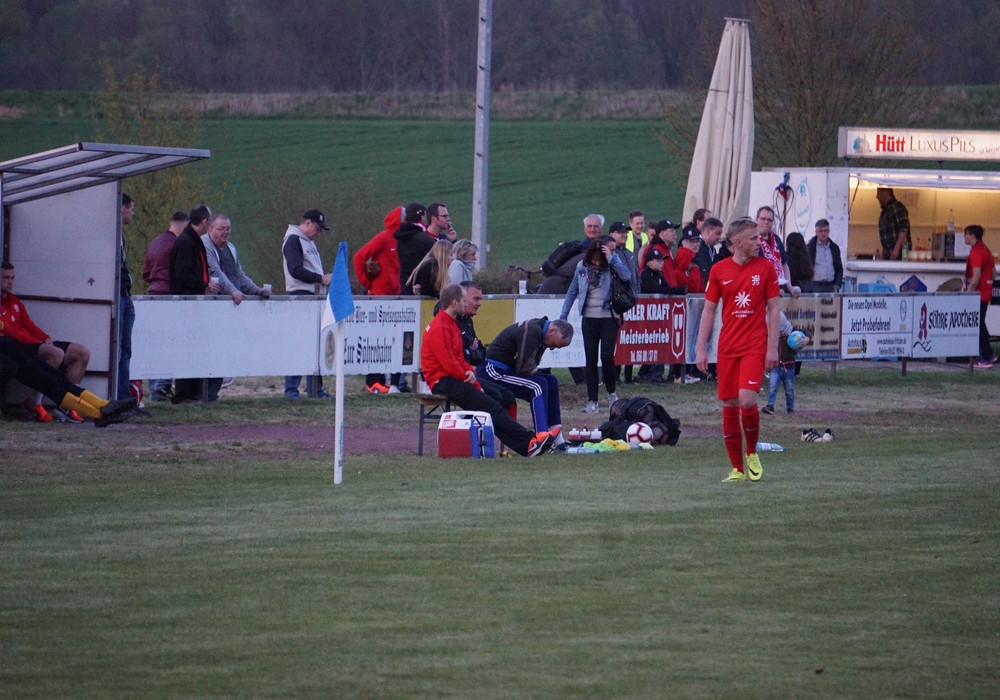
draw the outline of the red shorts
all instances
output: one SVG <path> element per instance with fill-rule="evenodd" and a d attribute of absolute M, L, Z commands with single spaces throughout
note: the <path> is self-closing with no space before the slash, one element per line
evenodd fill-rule
<path fill-rule="evenodd" d="M 717 361 L 717 397 L 721 400 L 737 398 L 740 390 L 749 390 L 758 393 L 762 387 L 765 363 L 765 354 L 750 354 L 736 357 L 719 357 Z"/>

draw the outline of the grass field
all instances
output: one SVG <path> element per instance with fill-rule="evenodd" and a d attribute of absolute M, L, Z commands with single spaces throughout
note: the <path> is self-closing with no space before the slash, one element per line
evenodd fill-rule
<path fill-rule="evenodd" d="M 658 218 L 680 219 L 687 165 L 673 166 L 656 137 L 660 123 L 644 121 L 588 121 L 532 122 L 493 122 L 491 135 L 489 235 L 491 262 L 527 264 L 540 263 L 559 241 L 582 236 L 582 217 L 592 212 L 604 213 L 608 220 L 625 219 L 629 210 L 639 208 Z M 348 188 L 359 182 L 375 192 L 380 217 L 394 206 L 415 200 L 448 202 L 458 232 L 468 238 L 471 226 L 474 126 L 471 121 L 336 120 L 235 118 L 205 120 L 200 123 L 201 141 L 196 146 L 212 150 L 211 160 L 183 167 L 208 169 L 211 192 L 223 192 L 223 202 L 212 202 L 213 210 L 229 212 L 237 229 L 245 225 L 256 196 L 248 176 L 255 166 L 298 173 L 312 187 Z M 0 161 L 94 138 L 96 124 L 89 120 L 25 118 L 0 121 Z M 289 220 L 300 215 L 304 205 L 289 202 Z M 676 166 L 685 173 L 679 180 L 666 176 Z M 284 229 L 274 232 L 278 241 Z"/>
<path fill-rule="evenodd" d="M 107 429 L 5 422 L 0 427 L 0 543 L 4 573 L 0 589 L 0 695 L 7 697 L 251 696 L 362 697 L 995 697 L 998 674 L 998 486 L 996 438 L 1000 373 L 946 372 L 924 365 L 901 377 L 892 371 L 843 368 L 836 375 L 807 367 L 797 383 L 798 415 L 763 417 L 762 439 L 784 443 L 789 452 L 763 454 L 764 480 L 757 484 L 721 484 L 725 462 L 713 385 L 642 388 L 683 422 L 680 444 L 646 453 L 477 461 L 365 453 L 349 443 L 344 485 L 334 487 L 330 452 L 294 457 L 294 433 L 283 444 L 254 439 L 165 440 L 159 430 L 188 423 L 251 426 L 284 422 L 292 429 L 330 423 L 332 404 L 264 397 L 225 399 L 212 406 L 154 406 L 152 422 Z M 415 424 L 412 398 L 363 396 L 354 378 L 347 399 L 349 427 Z M 797 433 L 810 426 L 835 430 L 833 444 L 801 444 Z M 566 424 L 582 423 L 580 390 L 564 390 Z"/>

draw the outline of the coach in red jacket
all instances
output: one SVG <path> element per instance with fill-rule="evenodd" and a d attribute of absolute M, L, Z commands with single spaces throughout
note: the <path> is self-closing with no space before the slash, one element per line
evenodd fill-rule
<path fill-rule="evenodd" d="M 532 457 L 542 454 L 552 448 L 559 429 L 534 434 L 509 416 L 502 406 L 484 393 L 476 379 L 474 368 L 465 361 L 460 328 L 456 320 L 465 309 L 465 289 L 458 284 L 444 286 L 440 293 L 441 312 L 436 315 L 425 331 L 421 344 L 421 366 L 425 380 L 435 394 L 444 395 L 465 410 L 482 411 L 490 413 L 496 435 L 508 446 L 520 455 Z"/>

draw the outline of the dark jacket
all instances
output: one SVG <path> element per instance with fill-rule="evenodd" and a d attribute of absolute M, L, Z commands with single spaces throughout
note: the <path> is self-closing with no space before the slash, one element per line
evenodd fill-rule
<path fill-rule="evenodd" d="M 394 234 L 397 241 L 397 251 L 400 263 L 400 287 L 405 289 L 406 283 L 413 271 L 424 257 L 430 250 L 436 240 L 418 223 L 404 222 Z"/>
<path fill-rule="evenodd" d="M 836 288 L 840 289 L 843 279 L 843 265 L 840 250 L 836 243 L 830 240 L 829 245 L 833 260 L 834 274 L 834 278 L 833 283 Z M 814 235 L 807 244 L 810 259 L 815 269 L 817 239 Z"/>
<path fill-rule="evenodd" d="M 171 250 L 170 257 L 170 293 L 177 295 L 200 295 L 205 294 L 209 279 L 207 257 L 205 248 L 199 235 L 189 224 L 178 237 Z"/>
<path fill-rule="evenodd" d="M 564 295 L 568 290 L 574 275 L 577 263 L 583 259 L 585 251 L 568 259 L 551 275 L 545 278 L 536 291 L 537 294 L 547 294 Z"/>
<path fill-rule="evenodd" d="M 707 281 L 709 272 L 713 264 L 722 257 L 703 241 L 701 241 L 699 248 L 696 252 L 692 262 L 701 270 L 703 280 Z"/>
<path fill-rule="evenodd" d="M 548 319 L 544 317 L 523 321 L 509 326 L 502 330 L 487 347 L 486 356 L 488 360 L 493 360 L 508 368 L 508 373 L 523 375 L 530 375 L 536 371 L 546 348 L 544 341 Z"/>

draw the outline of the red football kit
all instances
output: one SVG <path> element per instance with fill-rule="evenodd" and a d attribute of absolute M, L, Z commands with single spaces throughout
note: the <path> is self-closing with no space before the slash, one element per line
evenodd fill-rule
<path fill-rule="evenodd" d="M 731 257 L 718 262 L 711 269 L 705 296 L 707 302 L 720 304 L 722 311 L 717 353 L 718 359 L 718 398 L 723 399 L 736 397 L 741 388 L 760 391 L 768 340 L 767 300 L 779 296 L 779 286 L 774 266 L 767 260 L 758 256 L 740 266 Z"/>

